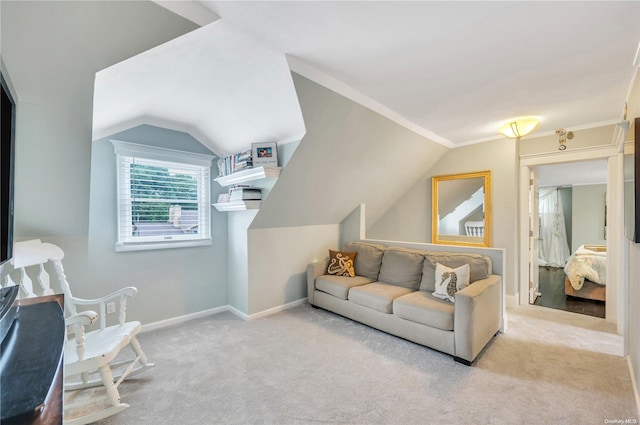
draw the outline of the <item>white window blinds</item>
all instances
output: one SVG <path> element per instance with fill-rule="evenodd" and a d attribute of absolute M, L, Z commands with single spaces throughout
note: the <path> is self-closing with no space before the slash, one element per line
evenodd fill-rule
<path fill-rule="evenodd" d="M 211 244 L 210 223 L 210 171 L 212 156 L 146 146 L 112 140 L 117 158 L 118 226 L 117 251 L 165 248 Z"/>

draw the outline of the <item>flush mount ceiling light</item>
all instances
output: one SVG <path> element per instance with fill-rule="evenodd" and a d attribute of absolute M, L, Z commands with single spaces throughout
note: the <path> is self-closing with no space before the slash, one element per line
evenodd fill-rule
<path fill-rule="evenodd" d="M 511 120 L 502 125 L 497 132 L 508 138 L 519 140 L 523 137 L 533 132 L 537 128 L 539 124 L 539 120 L 534 117 L 520 117 Z"/>

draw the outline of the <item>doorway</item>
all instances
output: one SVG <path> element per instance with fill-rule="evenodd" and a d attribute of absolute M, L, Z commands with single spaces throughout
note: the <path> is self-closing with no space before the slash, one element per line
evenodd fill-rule
<path fill-rule="evenodd" d="M 606 235 L 603 246 L 606 253 L 605 261 L 608 285 L 604 285 L 605 319 L 617 326 L 618 332 L 622 332 L 623 322 L 620 317 L 622 304 L 620 300 L 619 280 L 622 273 L 621 255 L 622 203 L 622 192 L 617 182 L 622 179 L 622 156 L 612 144 L 611 146 L 555 155 L 544 154 L 525 156 L 520 159 L 519 198 L 520 223 L 519 242 L 519 292 L 518 301 L 520 305 L 534 305 L 541 291 L 539 281 L 532 282 L 530 268 L 530 247 L 535 245 L 534 241 L 540 236 L 536 233 L 530 233 L 529 224 L 532 219 L 530 212 L 530 184 L 539 183 L 538 178 L 531 178 L 534 173 L 542 167 L 552 166 L 566 176 L 571 166 L 575 164 L 589 165 L 591 161 L 600 161 L 600 170 L 606 170 L 605 186 L 606 212 Z M 605 234 L 604 223 L 601 225 L 603 239 Z M 532 268 L 540 273 L 540 266 Z M 574 223 L 576 218 L 575 211 L 572 211 Z M 563 184 L 549 184 L 553 186 L 563 186 Z M 571 244 L 576 237 L 572 233 Z M 584 184 L 575 186 L 580 188 Z M 575 249 L 571 245 L 569 250 Z"/>
<path fill-rule="evenodd" d="M 538 290 L 532 304 L 545 307 L 598 317 L 605 318 L 606 292 L 606 205 L 607 179 L 607 159 L 599 159 L 559 164 L 542 165 L 533 168 L 533 174 L 537 179 L 538 200 L 537 219 L 535 230 L 539 243 L 536 258 L 533 258 L 533 266 L 538 268 Z"/>

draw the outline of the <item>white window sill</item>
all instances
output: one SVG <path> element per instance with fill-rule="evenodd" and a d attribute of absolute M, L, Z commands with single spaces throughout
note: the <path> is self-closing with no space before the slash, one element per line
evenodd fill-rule
<path fill-rule="evenodd" d="M 115 248 L 115 252 L 141 251 L 148 250 L 167 249 L 182 248 L 212 245 L 212 239 L 207 239 L 182 241 L 162 242 L 127 243 L 116 243 Z"/>

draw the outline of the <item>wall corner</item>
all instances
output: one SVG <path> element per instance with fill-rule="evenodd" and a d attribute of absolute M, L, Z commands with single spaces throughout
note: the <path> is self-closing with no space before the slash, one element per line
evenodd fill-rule
<path fill-rule="evenodd" d="M 366 239 L 365 230 L 366 226 L 365 215 L 365 204 L 361 204 L 340 223 L 340 247 L 343 247 L 346 242 Z"/>

